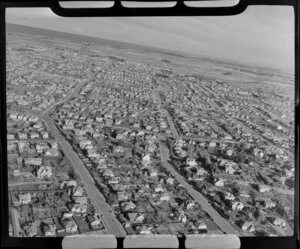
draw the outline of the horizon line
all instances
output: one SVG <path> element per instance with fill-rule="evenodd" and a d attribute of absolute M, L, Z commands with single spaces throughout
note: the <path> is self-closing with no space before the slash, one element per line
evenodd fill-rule
<path fill-rule="evenodd" d="M 285 73 L 291 74 L 295 74 L 295 64 L 292 66 L 287 66 L 283 68 L 275 65 L 268 64 L 263 65 L 260 63 L 250 62 L 246 63 L 237 59 L 225 58 L 221 56 L 214 56 L 206 54 L 201 54 L 198 52 L 194 53 L 181 51 L 158 47 L 158 46 L 139 43 L 130 42 L 111 39 L 105 38 L 89 35 L 84 34 L 80 34 L 72 32 L 60 31 L 61 30 L 33 26 L 10 22 L 6 22 L 5 25 L 12 25 L 40 30 L 50 31 L 58 33 L 69 34 L 81 37 L 92 38 L 102 40 L 108 42 L 112 42 L 119 43 L 124 46 L 139 46 L 149 50 L 151 49 L 158 53 L 164 52 L 168 53 L 172 53 L 172 55 L 180 56 L 185 55 L 183 56 L 188 56 L 197 59 L 213 59 L 218 60 L 222 63 L 226 63 L 239 64 L 239 66 L 261 68 L 259 69 L 267 68 L 271 70 L 280 70 Z M 58 37 L 62 39 L 66 39 L 68 38 Z M 10 32 L 7 30 L 6 28 L 6 32 Z M 133 49 L 139 49 L 134 47 Z M 157 52 L 156 50 L 161 50 Z"/>

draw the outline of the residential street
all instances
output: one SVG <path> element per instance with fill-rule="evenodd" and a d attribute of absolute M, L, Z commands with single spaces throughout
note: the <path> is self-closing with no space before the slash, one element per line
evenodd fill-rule
<path fill-rule="evenodd" d="M 19 220 L 20 216 L 18 212 L 15 208 L 14 208 L 10 209 L 10 210 L 12 217 L 13 232 L 13 236 L 18 237 L 19 237 L 19 236 L 21 232 L 22 231 L 20 227 Z"/>
<path fill-rule="evenodd" d="M 84 81 L 76 87 L 72 93 L 66 98 L 52 106 L 42 113 L 40 116 L 44 121 L 49 130 L 59 144 L 62 150 L 72 165 L 77 174 L 79 175 L 84 186 L 89 196 L 92 200 L 98 213 L 102 215 L 102 219 L 108 233 L 114 234 L 118 237 L 122 237 L 126 235 L 126 232 L 114 215 L 114 213 L 110 206 L 106 202 L 104 197 L 101 193 L 96 186 L 93 178 L 88 170 L 84 165 L 79 157 L 74 151 L 71 146 L 60 133 L 58 129 L 55 126 L 52 119 L 47 114 L 52 112 L 57 105 L 61 104 L 67 101 L 76 95 L 81 88 L 88 82 L 92 79 L 87 80 L 89 81 Z"/>
<path fill-rule="evenodd" d="M 126 232 L 122 226 L 118 221 L 114 215 L 114 213 L 110 206 L 107 204 L 104 197 L 97 188 L 95 184 L 94 180 L 88 170 L 84 165 L 81 160 L 78 156 L 74 151 L 71 146 L 58 131 L 53 122 L 50 118 L 46 119 L 46 123 L 49 129 L 59 144 L 62 150 L 74 168 L 75 172 L 79 175 L 84 186 L 89 196 L 92 200 L 98 212 L 104 216 L 102 218 L 105 224 L 104 224 L 108 232 L 109 233 L 114 234 L 118 237 L 122 237 L 126 235 Z"/>
<path fill-rule="evenodd" d="M 190 195 L 200 204 L 203 209 L 214 221 L 221 229 L 223 231 L 228 234 L 235 234 L 239 235 L 239 234 L 229 222 L 219 215 L 217 211 L 212 207 L 204 196 L 187 183 L 183 176 L 182 176 L 174 169 L 172 165 L 168 163 L 169 157 L 169 152 L 167 146 L 164 142 L 160 141 L 160 151 L 161 159 L 163 163 L 166 168 L 175 178 L 179 183 L 183 185 Z"/>

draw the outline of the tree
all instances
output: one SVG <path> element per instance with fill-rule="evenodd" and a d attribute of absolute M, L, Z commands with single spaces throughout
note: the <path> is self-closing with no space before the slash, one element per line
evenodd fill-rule
<path fill-rule="evenodd" d="M 108 203 L 112 204 L 113 203 L 118 200 L 117 199 L 117 198 L 115 194 L 111 193 L 110 192 L 107 196 L 107 199 Z"/>
<path fill-rule="evenodd" d="M 68 175 L 71 179 L 75 179 L 76 178 L 75 173 L 73 169 L 70 169 L 68 173 Z"/>
<path fill-rule="evenodd" d="M 187 199 L 189 194 L 188 193 L 184 188 L 179 188 L 178 192 L 177 193 L 177 197 L 184 200 Z"/>
<path fill-rule="evenodd" d="M 145 220 L 144 223 L 149 224 L 156 223 L 155 217 L 150 213 L 149 213 L 145 216 Z"/>
<path fill-rule="evenodd" d="M 247 156 L 246 156 L 243 154 L 239 152 L 237 152 L 235 159 L 237 163 L 246 163 L 248 160 Z"/>

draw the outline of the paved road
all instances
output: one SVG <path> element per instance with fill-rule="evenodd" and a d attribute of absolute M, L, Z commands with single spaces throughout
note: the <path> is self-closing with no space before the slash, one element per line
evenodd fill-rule
<path fill-rule="evenodd" d="M 172 118 L 170 115 L 169 111 L 167 109 L 163 108 L 163 102 L 160 94 L 161 94 L 162 91 L 160 87 L 156 89 L 152 92 L 152 96 L 154 97 L 157 96 L 160 104 L 161 106 L 160 108 L 162 113 L 164 114 L 167 119 L 169 125 L 171 130 L 174 137 L 177 138 L 179 137 L 179 135 Z"/>
<path fill-rule="evenodd" d="M 47 115 L 53 111 L 56 107 L 57 106 L 69 100 L 74 97 L 74 96 L 78 94 L 79 90 L 86 84 L 92 80 L 90 79 L 83 81 L 75 87 L 72 93 L 65 98 L 60 101 L 56 103 L 55 103 L 46 109 L 38 116 L 42 117 L 40 118 L 47 117 Z"/>
<path fill-rule="evenodd" d="M 30 181 L 28 182 L 16 182 L 10 183 L 8 184 L 10 188 L 11 187 L 23 185 L 27 185 L 38 184 L 50 184 L 55 182 L 53 181 Z"/>
<path fill-rule="evenodd" d="M 162 111 L 165 115 L 168 121 L 168 123 L 172 132 L 172 133 L 175 137 L 176 138 L 180 137 L 179 136 L 179 134 L 173 121 L 173 120 L 170 115 L 169 111 L 164 108 L 161 108 Z"/>
<path fill-rule="evenodd" d="M 109 234 L 114 234 L 118 237 L 124 237 L 126 234 L 126 232 L 122 226 L 116 218 L 112 209 L 106 202 L 104 197 L 95 185 L 94 179 L 93 178 L 81 160 L 71 146 L 59 132 L 50 118 L 46 118 L 46 124 L 49 130 L 53 135 L 58 143 L 59 143 L 62 150 L 74 168 L 76 172 L 80 177 L 83 184 L 89 196 L 92 200 L 94 204 L 97 211 L 101 214 L 103 214 L 103 220 L 107 230 Z"/>
<path fill-rule="evenodd" d="M 53 139 L 24 139 L 22 140 L 8 140 L 8 142 L 15 143 L 25 142 L 40 143 L 45 142 L 49 143 L 54 142 L 56 141 Z"/>
<path fill-rule="evenodd" d="M 96 126 L 98 128 L 109 127 L 115 129 L 123 129 L 124 131 L 127 130 L 139 132 L 143 132 L 147 134 L 156 134 L 164 136 L 166 135 L 163 133 L 155 132 L 144 129 L 138 128 L 136 128 L 132 126 L 129 127 L 120 125 L 107 125 L 95 122 L 89 122 L 76 119 L 70 119 L 79 124 L 83 124 L 87 125 L 92 124 Z M 55 118 L 52 120 L 65 120 L 63 119 Z"/>
<path fill-rule="evenodd" d="M 194 140 L 194 141 L 207 142 L 224 143 L 229 143 L 234 144 L 239 143 L 239 141 L 231 140 L 221 139 L 217 139 L 205 137 L 195 136 L 182 136 L 182 138 Z"/>
<path fill-rule="evenodd" d="M 209 203 L 205 197 L 186 182 L 185 178 L 176 171 L 171 164 L 168 163 L 169 156 L 169 152 L 167 147 L 166 144 L 161 141 L 160 142 L 160 149 L 161 159 L 164 165 L 167 169 L 175 178 L 188 192 L 201 206 L 203 209 L 214 221 L 221 229 L 223 231 L 228 234 L 235 234 L 239 235 L 239 232 L 235 230 L 233 226 L 227 220 L 220 216 L 220 215 Z"/>
<path fill-rule="evenodd" d="M 49 115 L 57 106 L 69 100 L 78 94 L 79 90 L 86 84 L 96 77 L 92 77 L 92 78 L 84 81 L 77 86 L 70 95 L 64 99 L 56 103 L 47 109 L 39 115 L 44 121 L 50 132 L 54 137 L 57 142 L 59 143 L 62 150 L 74 168 L 76 172 L 80 177 L 83 184 L 89 196 L 92 200 L 98 213 L 103 215 L 102 219 L 107 230 L 109 234 L 114 234 L 118 237 L 124 237 L 126 234 L 126 232 L 114 215 L 114 212 L 110 206 L 106 202 L 104 197 L 95 185 L 94 179 L 77 154 L 72 148 L 71 146 L 59 132 Z"/>
<path fill-rule="evenodd" d="M 19 233 L 23 232 L 22 231 L 20 227 L 19 220 L 20 216 L 18 212 L 15 208 L 11 208 L 13 209 L 10 209 L 12 218 L 13 232 L 13 236 L 16 237 L 20 237 Z"/>
<path fill-rule="evenodd" d="M 170 128 L 172 132 L 175 137 L 176 138 L 180 137 L 179 136 L 178 132 L 172 119 L 169 113 L 166 109 L 162 108 L 161 108 L 163 113 L 164 113 L 168 121 Z"/>
<path fill-rule="evenodd" d="M 272 187 L 273 190 L 279 193 L 285 194 L 288 195 L 294 195 L 295 193 L 295 191 L 290 189 L 276 187 Z M 235 182 L 241 185 L 248 185 L 252 184 L 254 185 L 258 184 L 256 182 L 252 182 L 246 181 L 235 180 Z"/>

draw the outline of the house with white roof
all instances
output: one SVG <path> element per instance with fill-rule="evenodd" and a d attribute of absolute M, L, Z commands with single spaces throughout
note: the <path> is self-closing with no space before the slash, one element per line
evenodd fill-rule
<path fill-rule="evenodd" d="M 31 194 L 29 193 L 25 193 L 23 194 L 19 194 L 18 196 L 19 202 L 19 204 L 25 204 L 23 205 L 28 204 L 31 202 Z"/>
<path fill-rule="evenodd" d="M 232 204 L 232 209 L 235 210 L 240 211 L 244 208 L 244 204 L 241 202 L 237 201 L 233 201 Z"/>
<path fill-rule="evenodd" d="M 250 232 L 253 232 L 251 233 L 255 232 L 255 227 L 253 223 L 251 222 L 245 222 L 242 226 L 242 230 Z"/>
<path fill-rule="evenodd" d="M 52 167 L 48 166 L 41 166 L 37 171 L 37 175 L 38 179 L 48 178 L 52 176 Z"/>

